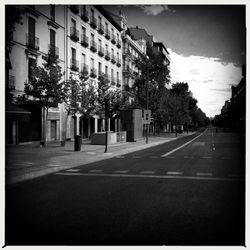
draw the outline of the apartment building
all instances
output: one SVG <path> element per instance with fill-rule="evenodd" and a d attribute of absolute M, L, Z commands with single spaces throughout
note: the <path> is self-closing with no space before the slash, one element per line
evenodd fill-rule
<path fill-rule="evenodd" d="M 16 7 L 24 10 L 22 17 L 22 24 L 16 24 L 16 29 L 13 35 L 12 48 L 11 53 L 9 57 L 8 76 L 6 76 L 7 84 L 6 88 L 10 90 L 16 96 L 24 94 L 24 85 L 30 78 L 32 74 L 32 68 L 36 61 L 39 66 L 44 62 L 43 57 L 47 55 L 49 51 L 56 54 L 58 56 L 62 70 L 66 70 L 65 57 L 65 23 L 64 6 L 56 5 L 31 5 L 27 6 L 21 5 Z M 41 110 L 31 105 L 25 105 L 23 109 L 12 106 L 9 117 L 7 108 L 7 117 L 6 130 L 7 134 L 6 137 L 7 143 L 16 143 L 30 141 L 41 140 L 42 134 L 42 117 Z M 49 109 L 48 115 L 47 140 L 60 140 L 62 136 L 62 118 L 63 112 L 62 107 L 60 104 L 58 107 Z M 29 114 L 29 119 L 24 118 Z"/>
<path fill-rule="evenodd" d="M 101 6 L 83 5 L 71 5 L 67 7 L 67 12 L 66 21 L 67 25 L 66 56 L 67 66 L 66 75 L 67 79 L 71 75 L 76 78 L 81 72 L 89 75 L 89 84 L 96 84 L 100 74 L 104 74 L 114 88 L 122 88 L 122 51 L 121 28 L 107 12 Z M 74 134 L 80 134 L 84 137 L 89 137 L 94 132 L 99 132 L 104 130 L 104 120 L 98 116 L 88 119 L 83 118 L 79 113 L 75 116 L 70 116 L 68 120 L 67 129 L 67 138 L 74 138 Z M 109 129 L 115 131 L 117 128 L 117 122 L 114 120 L 110 120 Z M 78 119 L 75 123 L 74 119 Z"/>

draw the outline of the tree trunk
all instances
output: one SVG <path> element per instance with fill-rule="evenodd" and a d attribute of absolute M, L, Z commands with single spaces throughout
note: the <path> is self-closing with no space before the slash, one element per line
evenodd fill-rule
<path fill-rule="evenodd" d="M 42 111 L 43 115 L 43 135 L 42 139 L 43 141 L 42 146 L 45 147 L 47 146 L 47 125 L 48 113 L 48 109 L 47 107 L 43 107 L 43 113 Z"/>
<path fill-rule="evenodd" d="M 108 119 L 109 118 L 105 117 L 105 149 L 104 153 L 107 153 L 108 149 Z"/>

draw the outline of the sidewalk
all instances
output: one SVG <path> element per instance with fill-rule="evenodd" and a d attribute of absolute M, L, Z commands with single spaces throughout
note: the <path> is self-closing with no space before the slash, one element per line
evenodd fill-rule
<path fill-rule="evenodd" d="M 151 147 L 189 135 L 194 134 L 190 132 L 191 133 L 184 133 L 175 138 L 175 134 L 168 134 L 160 136 L 150 136 L 147 144 L 145 143 L 145 139 L 134 142 L 117 143 L 112 145 L 108 145 L 108 153 L 104 153 L 105 145 L 91 145 L 90 140 L 83 140 L 81 148 L 81 151 L 74 151 L 74 141 L 67 141 L 65 146 L 61 147 L 59 142 L 54 142 L 48 143 L 47 147 L 43 148 L 39 146 L 39 142 L 33 142 L 29 144 L 15 145 L 10 145 L 6 146 L 6 185 L 16 183 L 48 174 L 78 166 L 111 158 L 117 156 L 137 151 Z"/>

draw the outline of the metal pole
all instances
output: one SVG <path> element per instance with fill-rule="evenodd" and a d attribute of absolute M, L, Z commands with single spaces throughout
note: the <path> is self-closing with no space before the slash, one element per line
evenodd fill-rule
<path fill-rule="evenodd" d="M 148 70 L 147 72 L 146 87 L 146 108 L 148 111 Z M 146 144 L 148 144 L 148 131 L 149 133 L 148 128 L 148 122 L 146 125 Z"/>

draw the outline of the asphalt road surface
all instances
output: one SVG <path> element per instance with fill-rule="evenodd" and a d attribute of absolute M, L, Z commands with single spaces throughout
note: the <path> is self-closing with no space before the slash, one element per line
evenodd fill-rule
<path fill-rule="evenodd" d="M 175 245 L 179 246 L 190 245 L 210 246 L 219 245 L 245 245 L 245 155 L 241 148 L 236 134 L 226 133 L 215 133 L 215 128 L 208 128 L 205 132 L 199 133 L 151 148 L 95 163 L 70 169 L 7 187 L 6 192 L 6 228 L 5 233 L 6 245 Z"/>

